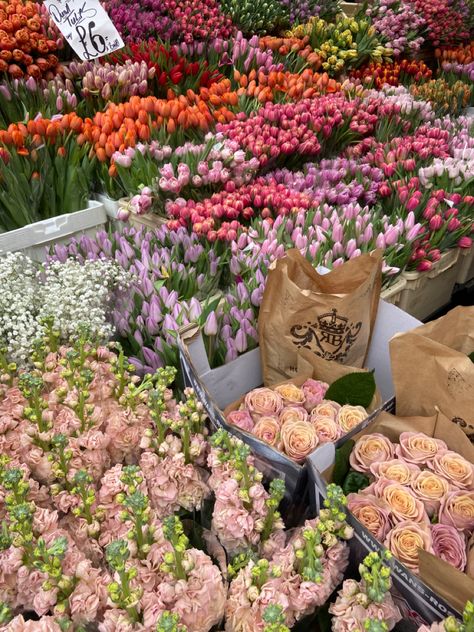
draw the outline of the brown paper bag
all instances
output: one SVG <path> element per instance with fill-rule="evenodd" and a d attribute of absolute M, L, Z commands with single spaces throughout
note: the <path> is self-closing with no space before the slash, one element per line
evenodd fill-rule
<path fill-rule="evenodd" d="M 429 436 L 445 441 L 449 449 L 458 453 L 470 462 L 474 462 L 474 447 L 460 428 L 454 426 L 448 418 L 440 412 L 430 417 L 401 417 L 382 412 L 377 418 L 358 434 L 353 437 L 354 441 L 367 434 L 380 433 L 388 438 L 394 443 L 398 442 L 399 437 L 402 432 L 422 432 Z M 420 550 L 420 569 L 419 578 L 458 610 L 462 612 L 466 602 L 474 596 L 474 580 L 471 575 L 473 562 L 472 553 L 468 546 L 468 565 L 465 573 L 458 570 L 431 554 Z M 331 481 L 333 467 L 324 472 L 324 480 Z"/>
<path fill-rule="evenodd" d="M 259 339 L 264 380 L 266 384 L 275 384 L 295 370 L 298 349 L 306 349 L 323 358 L 362 368 L 366 357 L 377 313 L 381 284 L 381 252 L 363 255 L 352 260 L 324 275 L 318 274 L 309 262 L 296 250 L 290 250 L 284 258 L 277 261 L 269 272 L 259 317 Z"/>
<path fill-rule="evenodd" d="M 468 356 L 474 349 L 474 307 L 457 307 L 443 317 L 406 333 L 395 336 L 390 343 L 391 365 L 396 397 L 397 415 L 432 415 L 437 408 L 459 425 L 474 442 L 474 364 Z"/>

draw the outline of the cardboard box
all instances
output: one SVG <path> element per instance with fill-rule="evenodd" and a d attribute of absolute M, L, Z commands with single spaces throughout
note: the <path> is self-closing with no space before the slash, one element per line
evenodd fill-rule
<path fill-rule="evenodd" d="M 256 438 L 227 423 L 223 412 L 226 407 L 253 389 L 262 385 L 263 381 L 258 347 L 230 363 L 215 369 L 210 368 L 204 344 L 198 326 L 194 324 L 182 328 L 179 333 L 178 342 L 182 372 L 186 385 L 193 387 L 215 427 L 223 427 L 246 442 L 257 456 L 258 467 L 270 478 L 281 476 L 285 478 L 288 502 L 304 495 L 307 491 L 307 466 L 298 464 Z M 421 323 L 391 304 L 380 301 L 379 309 L 366 364 L 366 368 L 375 369 L 376 382 L 383 401 L 391 400 L 394 392 L 391 376 L 388 342 L 395 333 L 412 329 Z M 372 420 L 376 413 L 372 414 L 355 429 L 339 440 L 336 445 L 340 445 Z M 314 452 L 318 452 L 323 446 Z"/>
<path fill-rule="evenodd" d="M 430 568 L 424 575 L 424 581 L 408 569 L 394 557 L 393 563 L 392 578 L 397 602 L 405 619 L 403 630 L 415 632 L 421 624 L 429 625 L 451 615 L 461 619 L 462 604 L 468 599 L 474 581 L 441 560 L 436 561 L 440 568 Z M 327 444 L 316 457 L 308 459 L 308 464 L 310 483 L 310 499 L 313 511 L 318 513 L 326 494 L 326 485 L 330 482 L 331 468 L 335 461 L 335 447 L 331 444 Z M 354 537 L 350 540 L 351 560 L 355 568 L 370 551 L 378 551 L 384 549 L 383 545 L 348 511 L 348 521 L 354 530 Z M 463 595 L 456 594 L 450 599 L 441 596 L 427 584 L 436 576 L 438 583 L 444 572 L 446 579 L 442 580 L 445 588 L 450 589 L 454 586 L 462 586 Z M 396 403 L 394 398 L 386 408 L 387 412 L 394 412 Z M 429 560 L 429 554 L 424 554 L 425 562 L 421 559 L 421 564 L 428 562 L 432 564 Z M 364 433 L 370 432 L 370 427 L 365 427 Z"/>

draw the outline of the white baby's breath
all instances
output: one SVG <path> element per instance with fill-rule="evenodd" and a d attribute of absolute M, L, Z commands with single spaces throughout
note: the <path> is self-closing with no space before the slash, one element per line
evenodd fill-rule
<path fill-rule="evenodd" d="M 62 342 L 66 342 L 76 335 L 80 327 L 86 325 L 92 335 L 105 341 L 113 335 L 114 329 L 108 318 L 115 295 L 129 287 L 131 277 L 118 264 L 109 260 L 87 261 L 83 264 L 71 259 L 64 262 L 51 262 L 42 269 L 22 253 L 10 253 L 0 260 L 0 340 L 7 349 L 8 359 L 20 365 L 26 365 L 31 358 L 33 344 L 43 333 L 42 321 L 46 317 L 53 317 L 55 327 L 60 333 Z"/>

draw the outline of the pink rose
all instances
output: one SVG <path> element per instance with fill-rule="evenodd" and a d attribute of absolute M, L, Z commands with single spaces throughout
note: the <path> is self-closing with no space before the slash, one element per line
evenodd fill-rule
<path fill-rule="evenodd" d="M 323 400 L 321 403 L 314 407 L 311 412 L 311 416 L 319 416 L 330 417 L 336 420 L 339 411 L 341 407 L 338 403 L 327 400 Z"/>
<path fill-rule="evenodd" d="M 308 414 L 304 407 L 296 406 L 287 406 L 280 412 L 279 419 L 280 426 L 284 426 L 283 425 L 288 422 L 299 421 L 308 421 Z"/>
<path fill-rule="evenodd" d="M 391 550 L 395 557 L 409 569 L 416 573 L 419 571 L 419 548 L 433 554 L 432 540 L 429 526 L 423 523 L 419 523 L 408 520 L 399 523 L 389 532 L 384 543 L 387 548 Z"/>
<path fill-rule="evenodd" d="M 262 416 L 255 425 L 253 429 L 253 434 L 258 438 L 272 446 L 276 447 L 278 443 L 280 431 L 280 426 L 278 422 L 274 417 Z"/>
<path fill-rule="evenodd" d="M 429 470 L 425 470 L 420 472 L 416 478 L 411 483 L 411 487 L 414 493 L 423 503 L 427 512 L 430 516 L 438 511 L 441 501 L 450 490 L 450 486 L 447 480 L 435 473 Z"/>
<path fill-rule="evenodd" d="M 365 473 L 369 473 L 371 465 L 374 463 L 392 460 L 394 452 L 394 447 L 388 438 L 379 433 L 375 433 L 362 436 L 355 444 L 350 456 L 350 463 L 353 469 Z"/>
<path fill-rule="evenodd" d="M 390 510 L 392 520 L 397 523 L 409 520 L 415 522 L 429 522 L 429 520 L 423 502 L 416 497 L 411 490 L 397 483 L 391 482 L 384 487 L 380 497 L 386 502 Z"/>
<path fill-rule="evenodd" d="M 283 443 L 285 453 L 291 458 L 298 462 L 304 461 L 305 457 L 315 450 L 319 442 L 315 428 L 310 423 L 301 421 L 286 423 L 281 430 L 281 439 Z"/>
<path fill-rule="evenodd" d="M 305 407 L 308 412 L 311 412 L 314 408 L 316 406 L 321 403 L 324 399 L 325 394 L 329 387 L 327 383 L 317 380 L 311 379 L 307 379 L 302 386 L 303 393 L 305 397 Z"/>
<path fill-rule="evenodd" d="M 243 430 L 248 432 L 252 432 L 254 425 L 252 417 L 248 411 L 244 410 L 237 410 L 229 413 L 227 420 L 229 423 L 234 425 Z"/>
<path fill-rule="evenodd" d="M 474 492 L 460 491 L 454 491 L 447 494 L 442 501 L 439 513 L 438 519 L 440 523 L 450 525 L 461 531 L 468 533 L 474 529 Z"/>
<path fill-rule="evenodd" d="M 382 543 L 392 526 L 389 518 L 390 509 L 386 503 L 381 499 L 369 494 L 362 494 L 352 493 L 347 496 L 348 504 L 348 508 L 365 528 L 369 531 Z"/>
<path fill-rule="evenodd" d="M 447 447 L 444 441 L 427 436 L 423 433 L 409 432 L 402 432 L 399 438 L 399 444 L 396 449 L 397 455 L 412 463 L 419 464 L 426 464 L 433 459 L 439 450 L 446 450 Z"/>
<path fill-rule="evenodd" d="M 400 484 L 407 485 L 421 472 L 420 468 L 416 465 L 406 462 L 400 458 L 391 460 L 373 463 L 370 468 L 370 472 L 377 478 L 383 478 L 400 483 Z"/>
<path fill-rule="evenodd" d="M 267 388 L 257 388 L 246 395 L 244 400 L 245 406 L 252 416 L 254 420 L 258 420 L 262 416 L 278 415 L 283 407 L 283 401 L 281 396 L 272 390 Z"/>
<path fill-rule="evenodd" d="M 311 423 L 315 429 L 320 443 L 336 442 L 342 434 L 342 430 L 335 420 L 330 417 L 316 416 L 312 414 Z"/>
<path fill-rule="evenodd" d="M 466 547 L 466 541 L 465 536 L 453 527 L 445 524 L 434 524 L 430 526 L 433 544 L 433 549 L 436 556 L 450 564 L 459 570 L 464 571 L 467 562 Z"/>
<path fill-rule="evenodd" d="M 445 478 L 458 488 L 470 491 L 474 489 L 474 466 L 459 454 L 453 451 L 447 450 L 440 450 L 428 465 L 432 470 Z"/>

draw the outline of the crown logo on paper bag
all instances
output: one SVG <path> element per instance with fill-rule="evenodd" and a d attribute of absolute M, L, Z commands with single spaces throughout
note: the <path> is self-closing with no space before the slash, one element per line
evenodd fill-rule
<path fill-rule="evenodd" d="M 298 348 L 305 348 L 311 350 L 317 355 L 329 360 L 342 361 L 346 358 L 348 353 L 356 340 L 362 327 L 362 322 L 350 323 L 348 318 L 338 315 L 337 309 L 333 308 L 330 312 L 325 313 L 317 317 L 315 322 L 308 322 L 304 325 L 296 325 L 290 328 L 290 333 L 293 338 L 293 343 Z"/>

